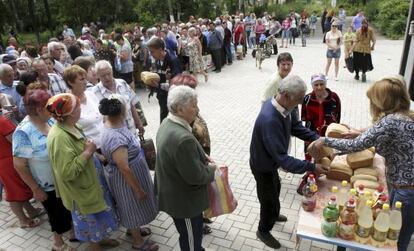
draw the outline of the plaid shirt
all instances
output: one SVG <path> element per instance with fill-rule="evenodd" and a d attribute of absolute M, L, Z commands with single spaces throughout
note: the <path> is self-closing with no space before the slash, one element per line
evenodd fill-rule
<path fill-rule="evenodd" d="M 53 73 L 49 73 L 48 75 L 49 79 L 49 91 L 52 96 L 63 93 L 68 93 L 69 91 L 69 89 L 66 84 L 64 80 L 58 75 Z"/>
<path fill-rule="evenodd" d="M 135 135 L 136 131 L 135 121 L 133 120 L 131 109 L 135 109 L 135 105 L 139 102 L 138 98 L 134 91 L 131 88 L 124 80 L 120 79 L 115 79 L 114 77 L 114 82 L 116 86 L 115 93 L 121 95 L 126 101 L 126 109 L 127 113 L 126 120 L 126 124 L 129 130 Z M 95 94 L 100 102 L 103 98 L 108 98 L 111 94 L 115 94 L 112 91 L 103 86 L 102 82 L 100 82 L 90 89 Z"/>

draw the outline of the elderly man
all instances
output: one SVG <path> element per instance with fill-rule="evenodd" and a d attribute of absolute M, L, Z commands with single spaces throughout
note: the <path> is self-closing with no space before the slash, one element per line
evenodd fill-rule
<path fill-rule="evenodd" d="M 266 84 L 266 86 L 263 94 L 261 99 L 262 103 L 266 102 L 268 100 L 276 95 L 277 95 L 280 82 L 291 72 L 293 65 L 293 59 L 290 53 L 285 52 L 278 55 L 277 62 L 278 71 L 272 75 L 271 75 Z"/>
<path fill-rule="evenodd" d="M 62 52 L 65 50 L 63 44 L 59 42 L 51 41 L 53 42 L 49 42 L 47 46 L 48 48 L 48 53 L 53 57 L 54 61 L 54 69 L 58 74 L 62 76 L 64 71 L 64 66 L 60 61 Z"/>
<path fill-rule="evenodd" d="M 159 38 L 152 38 L 147 44 L 148 49 L 151 55 L 155 61 L 155 69 L 153 69 L 160 77 L 160 82 L 154 82 L 150 84 L 156 90 L 157 94 L 157 98 L 159 103 L 160 109 L 160 123 L 166 118 L 168 114 L 167 101 L 169 86 L 168 81 L 181 72 L 180 63 L 178 59 L 165 49 L 165 44 L 163 40 Z"/>
<path fill-rule="evenodd" d="M 191 125 L 195 120 L 199 110 L 197 104 L 197 96 L 194 90 L 186 86 L 179 86 L 173 88 L 170 92 L 168 98 L 168 108 L 170 112 L 168 116 L 162 123 L 157 133 L 156 141 L 157 145 L 156 174 L 156 185 L 158 193 L 159 206 L 159 210 L 165 212 L 171 216 L 180 235 L 179 240 L 180 247 L 182 251 L 199 251 L 204 250 L 202 247 L 202 236 L 203 222 L 202 213 L 208 206 L 207 184 L 211 183 L 214 179 L 215 165 L 211 163 L 204 152 L 202 147 L 193 135 Z"/>
<path fill-rule="evenodd" d="M 14 73 L 13 69 L 10 65 L 6 64 L 0 64 L 0 93 L 4 94 L 2 100 L 1 105 L 3 109 L 1 110 L 2 114 L 6 116 L 15 122 L 18 122 L 23 116 L 19 110 L 19 107 L 21 107 L 22 97 L 17 93 L 16 88 L 17 82 L 14 81 Z M 13 102 L 9 102 L 11 98 Z M 10 103 L 10 106 L 5 105 Z"/>
<path fill-rule="evenodd" d="M 108 98 L 112 94 L 118 94 L 122 96 L 126 99 L 127 103 L 126 108 L 126 124 L 129 130 L 134 134 L 136 134 L 136 129 L 138 129 L 140 135 L 143 135 L 145 131 L 138 114 L 135 108 L 139 101 L 137 96 L 131 88 L 124 80 L 120 79 L 115 79 L 113 76 L 113 72 L 111 64 L 105 60 L 99 60 L 95 65 L 96 72 L 100 82 L 91 88 L 93 93 L 95 94 L 99 101 L 104 98 Z"/>
<path fill-rule="evenodd" d="M 298 115 L 294 110 L 296 106 L 302 103 L 306 90 L 306 85 L 304 81 L 297 76 L 288 76 L 282 80 L 276 96 L 264 103 L 254 125 L 253 133 L 250 148 L 250 167 L 257 184 L 257 193 L 261 208 L 260 213 L 260 219 L 257 233 L 257 237 L 269 247 L 277 249 L 281 247 L 280 243 L 272 236 L 270 232 L 276 221 L 287 221 L 287 217 L 280 214 L 280 204 L 279 197 L 281 186 L 278 170 L 279 166 L 290 173 L 303 173 L 307 171 L 311 171 L 318 175 L 326 172 L 324 168 L 319 164 L 314 164 L 308 161 L 300 160 L 288 155 L 289 142 L 291 135 L 307 141 L 313 141 L 319 138 L 317 133 L 305 128 L 299 120 Z"/>
<path fill-rule="evenodd" d="M 64 80 L 58 75 L 54 73 L 48 73 L 48 68 L 44 59 L 35 59 L 32 65 L 34 71 L 37 72 L 39 81 L 45 83 L 48 87 L 49 93 L 53 96 L 62 93 L 68 93 L 69 89 L 66 84 Z"/>

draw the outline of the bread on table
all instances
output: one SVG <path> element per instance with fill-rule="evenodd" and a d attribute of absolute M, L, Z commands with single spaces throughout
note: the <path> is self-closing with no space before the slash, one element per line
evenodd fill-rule
<path fill-rule="evenodd" d="M 379 172 L 378 174 L 378 169 L 370 167 L 366 167 L 362 168 L 359 168 L 354 170 L 354 175 L 368 175 L 373 176 L 377 178 L 378 178 Z"/>
<path fill-rule="evenodd" d="M 160 80 L 160 76 L 156 73 L 151 72 L 147 71 L 143 71 L 142 73 L 141 71 L 141 78 L 144 83 L 144 84 L 148 85 L 152 82 L 155 81 L 159 82 Z"/>
<path fill-rule="evenodd" d="M 326 167 L 330 167 L 331 161 L 328 157 L 323 157 L 320 161 L 320 163 L 321 165 Z"/>
<path fill-rule="evenodd" d="M 345 180 L 350 181 L 351 176 L 353 175 L 353 171 L 349 166 L 346 160 L 345 156 L 336 156 L 332 161 L 330 167 L 330 169 L 326 175 L 328 179 L 331 179 L 340 181 Z"/>
<path fill-rule="evenodd" d="M 350 181 L 352 185 L 353 184 L 357 181 L 360 180 L 368 180 L 376 182 L 378 181 L 378 178 L 375 176 L 374 176 L 363 174 L 355 175 L 355 174 L 351 177 Z"/>
<path fill-rule="evenodd" d="M 346 126 L 336 123 L 332 123 L 327 127 L 326 134 L 325 132 L 326 137 L 338 138 L 342 138 L 343 137 L 342 134 L 345 133 L 349 132 L 349 130 Z"/>
<path fill-rule="evenodd" d="M 374 157 L 374 153 L 367 149 L 365 150 L 348 154 L 347 157 L 347 161 L 349 165 L 352 169 L 355 169 L 363 167 L 372 166 Z"/>

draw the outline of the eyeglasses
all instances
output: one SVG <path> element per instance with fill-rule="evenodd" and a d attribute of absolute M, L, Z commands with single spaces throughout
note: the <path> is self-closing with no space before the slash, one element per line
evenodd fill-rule
<path fill-rule="evenodd" d="M 332 27 L 337 27 L 337 25 L 332 25 Z"/>

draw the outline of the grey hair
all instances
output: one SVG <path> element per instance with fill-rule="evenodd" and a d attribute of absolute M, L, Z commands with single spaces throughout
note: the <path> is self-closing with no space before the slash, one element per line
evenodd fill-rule
<path fill-rule="evenodd" d="M 278 93 L 282 95 L 286 95 L 291 99 L 303 94 L 306 93 L 307 88 L 306 84 L 299 76 L 293 75 L 289 75 L 282 80 L 278 89 Z"/>
<path fill-rule="evenodd" d="M 168 95 L 167 104 L 168 110 L 172 113 L 176 113 L 177 111 L 177 107 L 180 105 L 185 106 L 190 103 L 193 99 L 197 98 L 197 94 L 194 89 L 191 88 L 187 86 L 182 85 L 180 86 L 175 86 L 174 88 L 170 89 Z"/>
<path fill-rule="evenodd" d="M 112 67 L 110 63 L 106 60 L 100 60 L 96 62 L 95 67 L 95 68 L 97 72 L 104 69 L 109 68 L 112 72 Z"/>
<path fill-rule="evenodd" d="M 49 55 L 56 47 L 61 45 L 61 43 L 59 42 L 51 41 L 53 42 L 49 42 L 47 45 Z"/>
<path fill-rule="evenodd" d="M 13 68 L 9 65 L 4 63 L 1 63 L 0 66 L 0 77 L 1 79 L 4 75 L 7 69 L 8 70 Z"/>
<path fill-rule="evenodd" d="M 193 27 L 192 27 L 188 29 L 188 34 L 195 35 L 196 35 L 196 29 Z"/>
<path fill-rule="evenodd" d="M 235 21 L 235 25 L 239 24 L 241 21 L 238 17 Z"/>
<path fill-rule="evenodd" d="M 147 30 L 148 37 L 149 35 L 150 37 L 156 34 L 157 30 L 158 29 L 154 27 L 152 27 L 148 29 Z"/>

